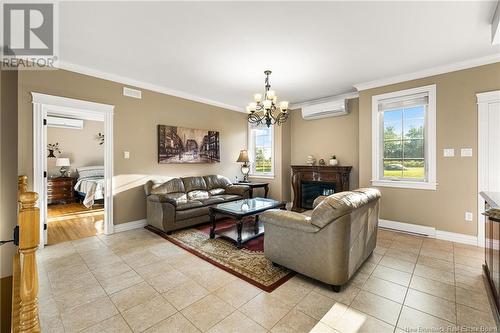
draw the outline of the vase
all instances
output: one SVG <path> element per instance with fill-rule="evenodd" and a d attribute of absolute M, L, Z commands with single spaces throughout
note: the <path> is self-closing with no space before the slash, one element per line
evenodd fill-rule
<path fill-rule="evenodd" d="M 336 159 L 330 159 L 329 161 L 329 165 L 332 166 L 334 166 L 338 165 L 338 160 Z"/>
<path fill-rule="evenodd" d="M 54 154 L 54 150 L 49 149 L 49 153 L 47 157 L 50 158 L 56 158 L 56 156 Z"/>

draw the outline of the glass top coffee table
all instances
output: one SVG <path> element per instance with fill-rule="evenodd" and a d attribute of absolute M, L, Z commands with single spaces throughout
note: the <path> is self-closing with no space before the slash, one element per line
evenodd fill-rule
<path fill-rule="evenodd" d="M 237 243 L 237 247 L 241 248 L 243 243 L 262 235 L 264 232 L 263 224 L 259 223 L 258 214 L 270 209 L 285 209 L 285 202 L 264 198 L 253 198 L 251 199 L 245 199 L 214 205 L 209 208 L 210 219 L 211 225 L 210 238 L 214 239 L 216 234 L 223 237 L 231 239 Z M 233 228 L 225 229 L 220 231 L 216 231 L 216 216 L 226 216 L 235 219 L 235 224 Z M 255 216 L 254 221 L 250 227 L 244 223 L 243 219 L 249 216 Z"/>

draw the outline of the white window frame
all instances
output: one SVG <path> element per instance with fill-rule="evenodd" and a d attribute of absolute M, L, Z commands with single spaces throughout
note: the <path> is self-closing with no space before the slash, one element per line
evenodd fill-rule
<path fill-rule="evenodd" d="M 373 186 L 431 190 L 436 190 L 437 184 L 436 177 L 436 84 L 372 96 L 372 178 L 371 182 Z M 404 96 L 421 94 L 425 92 L 428 96 L 428 103 L 424 130 L 425 160 L 425 167 L 427 178 L 425 181 L 417 181 L 393 179 L 380 179 L 382 163 L 381 162 L 383 151 L 381 140 L 383 136 L 381 132 L 380 120 L 381 114 L 378 108 L 380 102 L 387 99 L 399 98 Z"/>
<path fill-rule="evenodd" d="M 272 142 L 271 149 L 272 147 L 271 159 L 272 157 L 271 166 L 271 172 L 267 173 L 256 173 L 255 171 L 254 150 L 255 152 L 254 142 L 252 136 L 252 129 L 253 125 L 249 123 L 248 126 L 248 133 L 247 137 L 248 145 L 248 149 L 250 161 L 250 169 L 249 178 L 259 178 L 274 179 L 275 161 L 275 136 L 274 138 L 275 133 L 273 124 L 270 126 L 271 132 Z M 258 126 L 266 126 L 265 124 Z"/>

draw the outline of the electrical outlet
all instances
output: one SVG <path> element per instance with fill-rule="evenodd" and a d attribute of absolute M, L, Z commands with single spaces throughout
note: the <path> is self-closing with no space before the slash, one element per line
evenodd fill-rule
<path fill-rule="evenodd" d="M 454 157 L 454 154 L 455 152 L 453 148 L 445 148 L 447 149 L 443 149 L 443 156 L 446 157 Z"/>
<path fill-rule="evenodd" d="M 465 220 L 469 222 L 473 221 L 473 213 L 471 212 L 465 212 Z"/>
<path fill-rule="evenodd" d="M 462 148 L 461 151 L 461 157 L 472 157 L 472 148 Z"/>
<path fill-rule="evenodd" d="M 124 155 L 123 153 L 124 159 L 129 159 L 130 157 L 130 152 L 128 151 L 124 151 Z"/>

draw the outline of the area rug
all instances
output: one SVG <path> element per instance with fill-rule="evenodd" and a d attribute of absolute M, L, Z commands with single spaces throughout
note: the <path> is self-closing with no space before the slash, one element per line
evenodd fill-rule
<path fill-rule="evenodd" d="M 169 235 L 158 229 L 150 226 L 146 226 L 147 229 L 157 234 L 182 248 L 212 264 L 254 285 L 267 292 L 271 292 L 284 283 L 294 275 L 294 272 L 282 267 L 276 267 L 272 265 L 271 261 L 265 258 L 263 250 L 263 241 L 264 235 L 258 237 L 244 244 L 243 249 L 238 249 L 234 242 L 221 238 L 210 239 L 209 235 L 210 225 L 205 224 L 199 227 L 181 230 Z M 235 223 L 232 220 L 218 221 L 217 230 L 230 227 Z"/>

